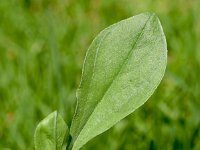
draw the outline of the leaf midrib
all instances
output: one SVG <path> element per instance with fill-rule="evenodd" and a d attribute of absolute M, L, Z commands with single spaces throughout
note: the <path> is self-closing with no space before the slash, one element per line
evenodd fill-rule
<path fill-rule="evenodd" d="M 55 144 L 55 150 L 57 150 L 57 119 L 58 115 L 56 111 L 55 116 L 54 122 L 55 132 L 54 136 L 56 136 L 54 138 L 56 143 Z"/>

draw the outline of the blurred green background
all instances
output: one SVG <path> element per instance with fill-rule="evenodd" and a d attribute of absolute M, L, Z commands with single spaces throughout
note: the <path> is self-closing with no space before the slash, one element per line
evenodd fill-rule
<path fill-rule="evenodd" d="M 156 13 L 160 19 L 167 37 L 168 47 L 168 65 L 165 76 L 161 84 L 157 90 L 147 103 L 109 130 L 89 142 L 82 150 L 164 150 L 200 150 L 200 1 L 198 0 L 127 0 L 15 0 L 0 0 L 0 150 L 30 150 L 34 149 L 33 142 L 33 137 L 35 128 L 39 121 L 57 108 L 68 124 L 70 125 L 76 103 L 75 92 L 80 80 L 82 65 L 86 51 L 94 37 L 102 30 L 106 27 L 116 22 L 134 15 L 147 11 L 152 11 Z"/>

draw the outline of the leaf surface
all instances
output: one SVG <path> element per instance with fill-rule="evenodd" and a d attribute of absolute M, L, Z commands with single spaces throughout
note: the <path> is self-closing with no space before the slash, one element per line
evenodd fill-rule
<path fill-rule="evenodd" d="M 68 140 L 66 140 L 69 133 L 68 127 L 62 117 L 55 111 L 49 115 L 43 120 L 39 123 L 36 129 L 34 138 L 35 144 L 35 149 L 38 150 L 65 150 L 66 148 L 66 143 L 64 143 Z"/>
<path fill-rule="evenodd" d="M 152 95 L 163 77 L 166 68 L 167 58 L 167 46 L 165 36 L 159 20 L 155 14 L 151 13 L 142 13 L 142 14 L 123 20 L 103 30 L 94 40 L 88 49 L 84 63 L 81 82 L 78 90 L 77 91 L 77 106 L 70 130 L 70 134 L 72 135 L 72 141 L 71 146 L 73 150 L 78 150 L 91 139 L 112 127 L 116 123 L 131 113 L 136 109 L 146 102 L 148 98 Z"/>

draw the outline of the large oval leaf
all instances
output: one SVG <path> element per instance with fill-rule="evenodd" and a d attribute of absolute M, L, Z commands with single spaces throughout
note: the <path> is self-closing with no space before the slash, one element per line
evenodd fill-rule
<path fill-rule="evenodd" d="M 163 77 L 165 71 L 167 59 L 167 51 L 166 40 L 159 20 L 154 13 L 144 13 L 119 22 L 103 30 L 94 40 L 88 50 L 85 60 L 83 69 L 82 78 L 77 94 L 78 103 L 71 127 L 70 132 L 72 136 L 72 141 L 71 145 L 73 150 L 76 150 L 80 148 L 87 142 L 94 137 L 110 128 L 119 121 L 131 113 L 143 104 L 153 93 Z"/>
<path fill-rule="evenodd" d="M 66 148 L 67 142 L 66 144 L 67 139 L 66 139 L 69 134 L 69 131 L 67 126 L 65 122 L 59 114 L 55 111 L 49 115 L 43 120 L 39 123 L 36 129 L 34 139 L 35 145 L 35 149 L 38 150 L 65 150 Z"/>

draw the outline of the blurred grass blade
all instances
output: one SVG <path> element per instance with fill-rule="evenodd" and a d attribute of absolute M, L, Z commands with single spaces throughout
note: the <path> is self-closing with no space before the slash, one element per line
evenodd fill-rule
<path fill-rule="evenodd" d="M 35 134 L 34 140 L 35 144 L 35 149 L 38 150 L 65 150 L 67 143 L 66 143 L 69 132 L 68 128 L 65 122 L 61 116 L 55 111 L 49 115 L 43 120 L 39 123 L 36 129 Z"/>
<path fill-rule="evenodd" d="M 71 146 L 73 150 L 78 150 L 91 139 L 112 127 L 116 123 L 131 113 L 145 102 L 154 92 L 163 77 L 165 71 L 167 59 L 167 49 L 166 40 L 159 20 L 155 14 L 151 13 L 144 13 L 119 22 L 103 30 L 94 40 L 89 48 L 85 59 L 81 83 L 77 93 L 77 98 L 78 100 L 77 107 L 70 131 L 72 138 Z"/>

